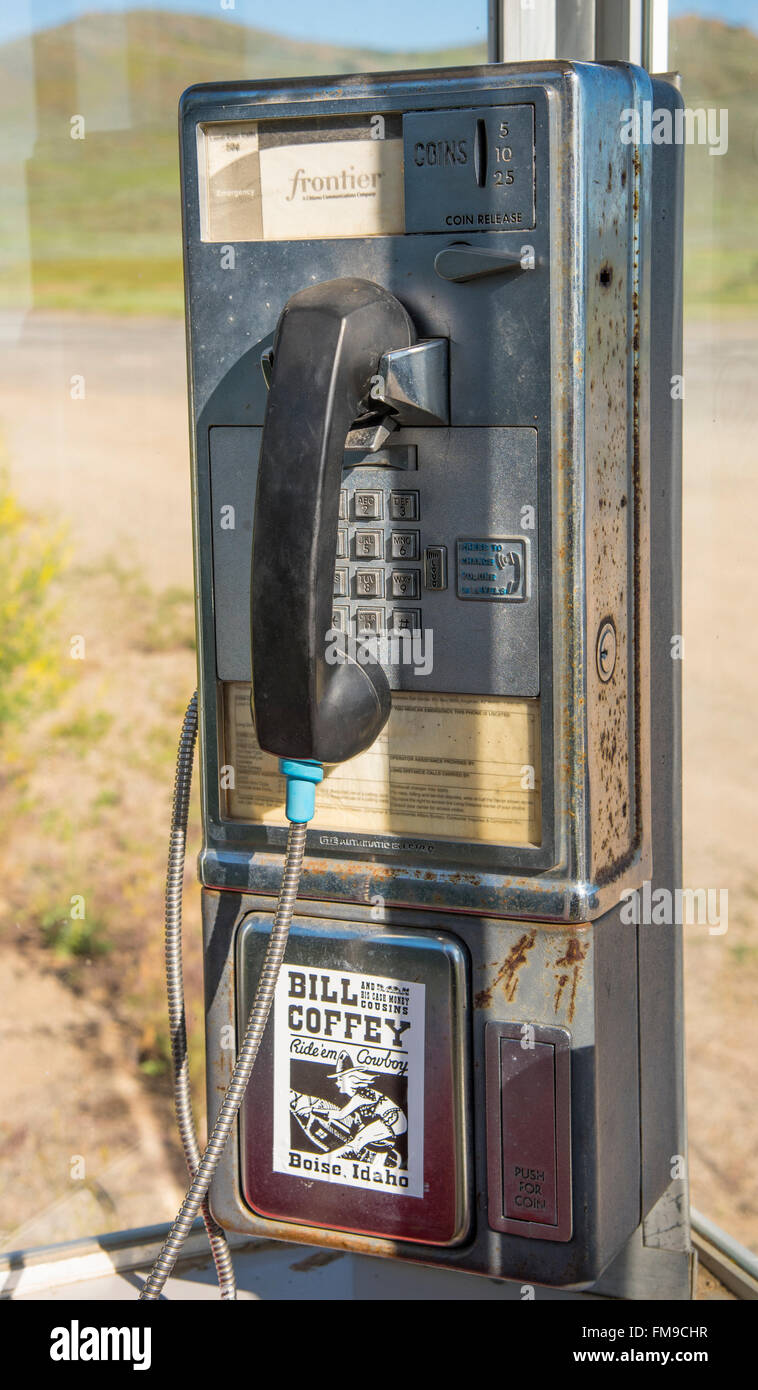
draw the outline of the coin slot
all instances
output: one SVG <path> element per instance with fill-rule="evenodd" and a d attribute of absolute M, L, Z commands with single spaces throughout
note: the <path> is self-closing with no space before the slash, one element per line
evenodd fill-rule
<path fill-rule="evenodd" d="M 485 187 L 487 176 L 487 136 L 486 123 L 484 119 L 478 118 L 476 124 L 476 132 L 474 150 L 474 164 L 477 183 L 481 188 Z"/>

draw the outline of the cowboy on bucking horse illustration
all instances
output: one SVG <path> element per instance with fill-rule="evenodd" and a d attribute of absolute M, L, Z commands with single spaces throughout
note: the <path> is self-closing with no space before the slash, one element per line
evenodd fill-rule
<path fill-rule="evenodd" d="M 351 1054 L 344 1050 L 339 1053 L 336 1072 L 329 1074 L 328 1079 L 335 1081 L 338 1091 L 347 1098 L 342 1106 L 318 1096 L 308 1096 L 293 1090 L 290 1094 L 290 1109 L 311 1141 L 333 1158 L 355 1159 L 380 1166 L 402 1167 L 401 1156 L 394 1141 L 407 1131 L 407 1116 L 397 1103 L 374 1086 L 376 1074 L 354 1064 Z"/>

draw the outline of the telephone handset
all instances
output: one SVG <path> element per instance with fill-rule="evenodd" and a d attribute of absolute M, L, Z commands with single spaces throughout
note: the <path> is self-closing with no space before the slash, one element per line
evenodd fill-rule
<path fill-rule="evenodd" d="M 343 459 L 347 433 L 363 411 L 381 357 L 389 351 L 409 348 L 417 339 L 412 322 L 398 299 L 377 284 L 354 277 L 329 281 L 298 292 L 289 299 L 279 319 L 261 447 L 255 506 L 251 592 L 252 703 L 258 743 L 263 750 L 281 756 L 331 763 L 347 760 L 371 745 L 389 717 L 391 698 L 386 676 L 377 662 L 360 665 L 348 656 L 343 664 L 326 662 L 326 634 L 332 626 L 333 591 Z"/>

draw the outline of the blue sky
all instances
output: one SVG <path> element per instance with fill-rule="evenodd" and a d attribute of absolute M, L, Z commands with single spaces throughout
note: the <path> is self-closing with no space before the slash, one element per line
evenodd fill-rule
<path fill-rule="evenodd" d="M 92 10 L 119 12 L 131 8 L 154 8 L 210 15 L 248 24 L 296 38 L 314 39 L 387 49 L 440 47 L 486 39 L 487 0 L 367 0 L 323 0 L 320 5 L 312 0 L 283 0 L 275 7 L 267 0 L 160 0 L 152 6 L 148 0 L 81 0 L 5 0 L 0 15 L 0 41 L 27 33 L 32 29 L 47 27 Z M 670 0 L 671 14 L 694 12 L 758 29 L 758 0 Z"/>

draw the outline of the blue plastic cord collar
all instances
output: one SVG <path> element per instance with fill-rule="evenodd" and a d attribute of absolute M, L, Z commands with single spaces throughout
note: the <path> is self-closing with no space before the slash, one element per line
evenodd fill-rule
<path fill-rule="evenodd" d="M 280 772 L 287 778 L 286 803 L 286 814 L 289 822 L 306 823 L 313 817 L 315 810 L 315 786 L 323 780 L 323 765 L 317 761 L 280 758 L 279 763 Z"/>

